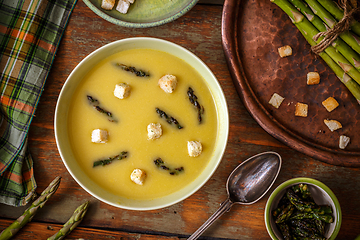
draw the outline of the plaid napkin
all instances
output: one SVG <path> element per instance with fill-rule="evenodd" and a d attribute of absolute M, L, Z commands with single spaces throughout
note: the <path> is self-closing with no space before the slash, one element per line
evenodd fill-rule
<path fill-rule="evenodd" d="M 27 146 L 27 133 L 51 66 L 59 43 L 71 13 L 77 0 L 0 0 L 0 109 L 0 202 L 10 205 L 17 206 L 25 205 L 30 200 L 37 186 L 34 177 L 33 162 Z"/>

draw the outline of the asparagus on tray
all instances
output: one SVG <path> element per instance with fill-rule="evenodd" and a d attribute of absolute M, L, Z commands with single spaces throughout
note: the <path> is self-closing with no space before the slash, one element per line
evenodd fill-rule
<path fill-rule="evenodd" d="M 39 208 L 42 208 L 49 198 L 55 193 L 59 186 L 60 185 L 61 177 L 56 177 L 49 185 L 41 194 L 39 198 L 33 202 L 29 208 L 16 220 L 7 228 L 0 233 L 0 240 L 10 239 L 12 237 L 24 226 L 29 222 L 30 222 L 36 213 Z"/>
<path fill-rule="evenodd" d="M 319 3 L 338 20 L 341 20 L 343 17 L 344 16 L 344 12 L 334 1 L 330 0 L 318 0 Z M 354 20 L 352 20 L 351 25 L 351 30 L 359 36 L 360 36 L 360 24 L 358 21 Z"/>
<path fill-rule="evenodd" d="M 326 10 L 315 0 L 306 0 L 309 6 L 304 3 L 303 1 L 299 0 L 289 0 L 320 32 L 328 31 L 326 26 L 333 28 L 336 22 L 330 14 L 326 13 Z M 335 39 L 332 45 L 358 70 L 360 70 L 360 55 L 357 53 L 360 53 L 360 46 L 356 39 L 351 35 L 349 31 L 345 31 L 339 35 L 340 38 Z"/>
<path fill-rule="evenodd" d="M 57 233 L 47 239 L 48 240 L 60 240 L 65 238 L 71 231 L 77 227 L 82 220 L 86 213 L 89 205 L 89 202 L 85 202 L 76 209 L 71 217 L 63 226 Z"/>
<path fill-rule="evenodd" d="M 329 66 L 333 70 L 336 75 L 345 85 L 354 96 L 360 105 L 360 73 L 342 54 L 338 52 L 336 48 L 332 46 L 328 46 L 324 51 L 319 53 L 319 55 Z M 319 32 L 309 20 L 305 18 L 303 14 L 298 11 L 297 8 L 290 3 L 286 0 L 270 0 L 281 8 L 290 18 L 295 25 L 300 31 L 305 38 L 311 46 L 314 46 L 322 40 L 322 37 L 315 41 L 313 39 L 314 36 L 319 33 Z"/>
<path fill-rule="evenodd" d="M 328 27 L 333 28 L 339 22 L 316 0 L 305 0 L 309 6 L 313 11 Z M 339 35 L 341 39 L 345 41 L 350 46 L 358 53 L 360 54 L 360 48 L 359 41 L 356 36 L 349 31 L 344 31 Z M 319 29 L 317 25 L 313 25 L 320 31 L 324 32 L 328 29 L 325 28 Z"/>

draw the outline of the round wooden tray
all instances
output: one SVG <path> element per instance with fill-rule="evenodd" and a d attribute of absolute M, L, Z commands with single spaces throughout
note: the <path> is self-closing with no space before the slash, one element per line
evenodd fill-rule
<path fill-rule="evenodd" d="M 268 0 L 225 0 L 222 19 L 222 41 L 229 69 L 235 86 L 246 108 L 262 128 L 274 137 L 290 147 L 309 156 L 330 164 L 343 166 L 360 167 L 360 106 L 351 94 L 324 62 L 310 51 L 310 46 L 285 13 L 279 8 Z M 320 72 L 321 80 L 320 84 L 310 86 L 306 85 L 306 74 L 311 71 Z M 295 117 L 295 105 L 298 101 L 309 105 L 308 117 Z M 330 113 L 322 106 L 322 101 L 331 96 L 339 102 L 340 106 Z M 342 123 L 343 128 L 334 132 L 330 131 L 324 123 L 323 119 L 335 119 Z M 285 98 L 279 109 L 275 108 L 268 103 L 274 91 Z M 293 55 L 285 58 L 280 58 L 277 48 L 289 44 L 293 50 Z M 350 144 L 343 150 L 339 148 L 339 135 L 345 135 L 351 138 Z"/>

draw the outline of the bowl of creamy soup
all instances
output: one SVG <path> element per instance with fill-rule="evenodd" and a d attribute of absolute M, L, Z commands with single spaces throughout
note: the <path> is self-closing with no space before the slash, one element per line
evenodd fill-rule
<path fill-rule="evenodd" d="M 55 113 L 55 133 L 58 150 L 65 166 L 76 182 L 89 193 L 98 199 L 113 206 L 131 210 L 152 210 L 166 207 L 184 200 L 203 186 L 215 172 L 222 159 L 227 143 L 229 128 L 229 116 L 226 100 L 220 84 L 209 68 L 195 55 L 186 49 L 171 42 L 155 38 L 140 37 L 120 40 L 106 45 L 93 52 L 80 62 L 67 79 L 59 95 Z"/>

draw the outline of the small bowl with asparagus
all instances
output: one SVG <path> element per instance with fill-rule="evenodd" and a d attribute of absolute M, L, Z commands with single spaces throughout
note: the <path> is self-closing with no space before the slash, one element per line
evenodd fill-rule
<path fill-rule="evenodd" d="M 324 184 L 317 180 L 309 178 L 295 178 L 284 182 L 275 189 L 268 199 L 265 209 L 265 225 L 270 236 L 273 240 L 290 239 L 335 239 L 340 229 L 342 217 L 340 205 L 334 193 Z"/>

